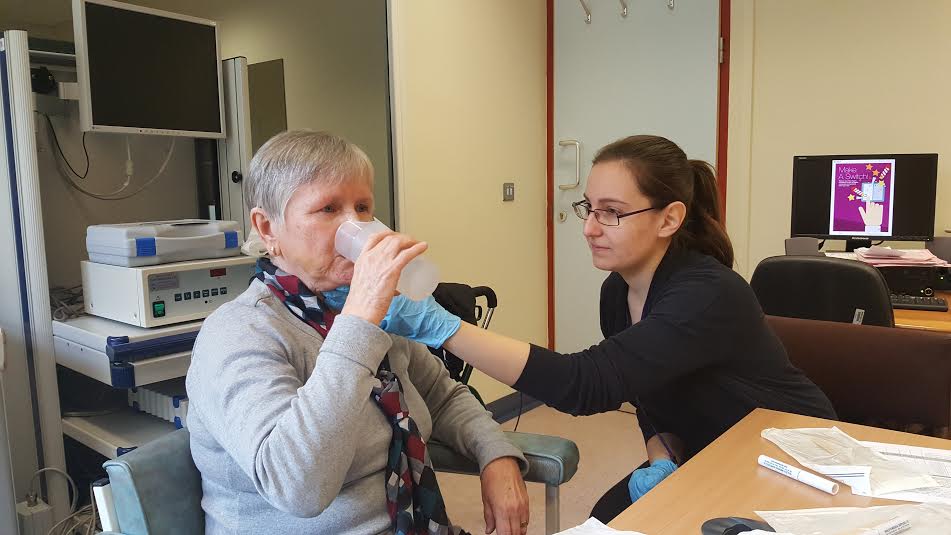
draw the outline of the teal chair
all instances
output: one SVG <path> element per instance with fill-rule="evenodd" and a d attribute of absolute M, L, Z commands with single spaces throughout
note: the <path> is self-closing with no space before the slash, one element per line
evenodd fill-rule
<path fill-rule="evenodd" d="M 191 458 L 188 429 L 181 429 L 103 464 L 109 480 L 118 532 L 106 532 L 115 535 L 165 535 L 202 534 L 204 530 L 204 515 L 201 506 L 201 477 Z M 559 486 L 571 479 L 576 471 L 579 458 L 578 448 L 572 441 L 558 437 L 520 433 L 506 432 L 507 437 L 522 449 L 529 463 L 529 470 L 525 478 L 527 482 L 544 483 L 546 488 L 546 535 L 559 531 Z M 429 450 L 436 471 L 478 475 L 478 464 L 438 443 L 431 443 Z"/>

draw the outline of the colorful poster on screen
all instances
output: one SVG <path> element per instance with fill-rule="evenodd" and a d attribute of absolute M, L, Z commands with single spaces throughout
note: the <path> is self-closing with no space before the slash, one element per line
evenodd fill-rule
<path fill-rule="evenodd" d="M 864 236 L 892 236 L 895 172 L 895 159 L 862 159 L 860 160 L 832 160 L 832 191 L 830 211 L 830 234 L 835 235 Z"/>

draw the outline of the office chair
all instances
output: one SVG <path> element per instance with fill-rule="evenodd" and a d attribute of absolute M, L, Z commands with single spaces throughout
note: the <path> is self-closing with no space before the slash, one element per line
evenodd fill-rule
<path fill-rule="evenodd" d="M 756 268 L 752 277 L 751 286 L 766 315 L 893 327 L 894 317 L 889 291 L 881 273 L 870 265 L 857 261 L 815 256 L 778 256 L 764 259 Z"/>
<path fill-rule="evenodd" d="M 108 475 L 113 507 L 99 515 L 113 514 L 119 529 L 103 535 L 201 535 L 204 531 L 204 513 L 201 507 L 202 491 L 200 473 L 195 466 L 190 453 L 189 435 L 186 429 L 180 429 L 103 464 Z M 506 436 L 523 451 L 530 467 L 524 479 L 528 482 L 544 483 L 546 487 L 546 535 L 559 531 L 559 486 L 572 478 L 577 469 L 579 453 L 575 442 L 559 437 L 508 432 Z M 437 471 L 479 475 L 479 464 L 433 441 L 428 448 L 434 466 Z"/>

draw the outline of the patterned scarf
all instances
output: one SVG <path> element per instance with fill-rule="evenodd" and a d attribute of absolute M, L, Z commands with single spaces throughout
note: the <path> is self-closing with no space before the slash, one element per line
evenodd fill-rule
<path fill-rule="evenodd" d="M 388 357 L 384 357 L 376 376 L 382 385 L 373 389 L 372 397 L 389 420 L 393 433 L 390 445 L 385 479 L 387 506 L 395 535 L 470 535 L 457 527 L 450 524 L 428 452 L 415 421 L 410 417 L 399 379 L 389 368 Z M 295 276 L 282 271 L 266 258 L 259 258 L 256 278 L 268 286 L 272 293 L 282 301 L 290 312 L 316 330 L 325 339 L 337 314 L 328 307 L 319 294 L 315 294 Z"/>

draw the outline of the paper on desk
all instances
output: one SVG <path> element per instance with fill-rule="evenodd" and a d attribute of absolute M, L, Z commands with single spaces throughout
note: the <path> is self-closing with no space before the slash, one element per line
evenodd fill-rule
<path fill-rule="evenodd" d="M 875 496 L 914 489 L 938 487 L 938 483 L 920 467 L 906 461 L 887 457 L 862 444 L 836 427 L 824 428 L 779 429 L 772 428 L 763 430 L 761 435 L 775 444 L 798 461 L 802 465 L 850 486 L 854 495 Z"/>
<path fill-rule="evenodd" d="M 909 504 L 905 505 L 861 508 L 829 508 L 782 511 L 755 511 L 759 516 L 778 532 L 790 533 L 798 535 L 860 535 L 864 533 L 874 533 L 869 529 L 900 516 L 908 520 L 911 527 L 900 535 L 931 535 L 948 533 L 951 522 L 951 506 L 940 504 Z"/>
<path fill-rule="evenodd" d="M 555 535 L 644 535 L 638 532 L 628 531 L 622 531 L 616 530 L 605 525 L 593 517 L 588 519 L 585 523 L 573 528 L 559 532 Z"/>
<path fill-rule="evenodd" d="M 916 466 L 923 472 L 929 475 L 937 482 L 939 486 L 884 494 L 879 497 L 897 500 L 933 503 L 951 504 L 951 451 L 945 450 L 903 445 L 863 441 L 861 444 L 868 447 L 886 458 L 905 462 Z"/>

